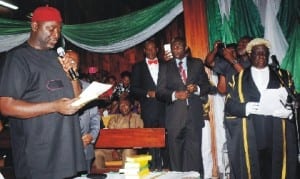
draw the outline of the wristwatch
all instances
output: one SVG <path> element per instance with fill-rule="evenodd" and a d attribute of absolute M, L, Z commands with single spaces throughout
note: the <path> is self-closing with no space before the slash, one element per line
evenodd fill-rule
<path fill-rule="evenodd" d="M 235 59 L 233 60 L 232 61 L 233 66 L 234 65 L 238 63 L 239 62 Z"/>

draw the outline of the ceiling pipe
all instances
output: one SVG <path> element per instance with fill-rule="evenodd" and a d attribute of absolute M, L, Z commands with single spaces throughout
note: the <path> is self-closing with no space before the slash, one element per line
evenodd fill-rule
<path fill-rule="evenodd" d="M 11 9 L 15 10 L 19 9 L 19 7 L 11 3 L 6 1 L 7 0 L 0 0 L 0 5 Z"/>

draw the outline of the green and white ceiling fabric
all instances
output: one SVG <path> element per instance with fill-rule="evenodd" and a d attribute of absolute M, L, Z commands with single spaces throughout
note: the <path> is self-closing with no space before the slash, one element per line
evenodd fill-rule
<path fill-rule="evenodd" d="M 295 68 L 300 67 L 300 33 L 299 26 L 300 12 L 298 0 L 206 0 L 209 35 L 209 42 L 211 47 L 215 40 L 221 40 L 227 43 L 236 42 L 241 36 L 246 35 L 257 37 L 263 37 L 269 40 L 272 45 L 271 54 L 275 54 L 280 62 L 282 67 L 288 70 L 293 74 L 296 87 L 298 92 L 300 91 L 300 70 Z M 183 11 L 182 0 L 165 0 L 157 4 L 148 8 L 125 15 L 120 17 L 92 23 L 64 25 L 62 31 L 62 37 L 77 46 L 92 52 L 107 53 L 114 53 L 123 51 L 140 43 L 152 36 L 167 25 L 178 15 Z M 25 22 L 0 18 L 0 52 L 4 52 L 24 42 L 28 38 L 30 29 L 29 22 Z"/>
<path fill-rule="evenodd" d="M 62 36 L 67 40 L 79 47 L 93 52 L 112 53 L 121 52 L 142 42 L 149 38 L 169 24 L 173 19 L 183 11 L 183 8 L 181 0 L 166 0 L 158 4 L 142 10 L 131 13 L 127 15 L 111 19 L 89 23 L 69 25 L 64 25 L 62 31 Z M 28 38 L 30 27 L 28 22 L 12 21 L 0 18 L 0 43 L 1 45 L 0 52 L 6 51 L 23 42 Z M 17 38 L 15 41 L 10 38 Z M 28 33 L 22 34 L 19 33 L 24 33 L 24 31 Z"/>

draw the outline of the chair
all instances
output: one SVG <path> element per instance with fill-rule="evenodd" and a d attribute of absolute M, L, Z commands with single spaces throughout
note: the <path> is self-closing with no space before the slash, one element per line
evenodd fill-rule
<path fill-rule="evenodd" d="M 108 148 L 112 149 L 117 148 L 132 148 L 136 149 L 145 148 L 161 148 L 165 147 L 165 128 L 128 128 L 126 129 L 105 129 L 101 130 L 98 139 L 95 144 L 95 148 Z M 111 171 L 118 171 L 122 166 L 122 161 L 113 161 L 111 162 L 105 162 L 106 168 L 102 170 L 92 168 L 92 173 L 105 173 Z"/>

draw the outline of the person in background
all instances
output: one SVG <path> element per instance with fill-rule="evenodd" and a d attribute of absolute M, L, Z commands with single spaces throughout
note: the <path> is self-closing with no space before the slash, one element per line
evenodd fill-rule
<path fill-rule="evenodd" d="M 167 105 L 166 110 L 166 118 L 167 140 L 169 148 L 170 162 L 171 170 L 178 171 L 199 171 L 203 176 L 203 169 L 201 149 L 202 127 L 204 127 L 202 103 L 200 96 L 204 96 L 208 94 L 209 88 L 209 83 L 207 75 L 204 69 L 204 66 L 201 60 L 189 57 L 187 57 L 187 48 L 186 43 L 183 38 L 177 37 L 171 41 L 171 49 L 173 58 L 166 63 L 162 64 L 159 71 L 156 96 L 160 100 L 164 101 Z"/>
<path fill-rule="evenodd" d="M 100 94 L 99 99 L 106 101 L 107 103 L 111 102 L 112 96 L 114 91 L 117 84 L 117 81 L 115 76 L 113 75 L 109 75 L 111 76 L 108 76 L 105 82 L 105 83 L 112 84 L 112 87 L 107 91 L 101 95 Z"/>
<path fill-rule="evenodd" d="M 82 106 L 72 106 L 81 89 L 79 81 L 71 78 L 68 72 L 71 68 L 77 71 L 77 64 L 67 54 L 63 57 L 58 57 L 57 53 L 53 49 L 58 41 L 60 36 L 62 25 L 62 19 L 60 13 L 56 8 L 47 6 L 35 8 L 31 21 L 31 30 L 29 39 L 23 44 L 8 52 L 0 76 L 0 112 L 9 119 L 11 136 L 11 142 L 13 157 L 13 161 L 16 178 L 45 179 L 64 178 L 76 176 L 80 172 L 86 170 L 86 165 L 81 137 L 79 120 L 77 112 Z"/>
<path fill-rule="evenodd" d="M 145 58 L 141 61 L 135 64 L 132 69 L 132 75 L 131 86 L 130 90 L 133 96 L 140 102 L 141 108 L 141 117 L 144 122 L 144 126 L 147 128 L 152 128 L 165 127 L 165 104 L 156 98 L 156 91 L 159 68 L 161 61 L 157 58 L 158 48 L 155 42 L 152 38 L 151 40 L 147 40 L 144 44 L 144 50 Z M 150 154 L 152 155 L 151 168 L 152 170 L 157 169 L 168 168 L 168 159 L 166 150 L 156 149 L 150 149 Z"/>
<path fill-rule="evenodd" d="M 83 144 L 87 167 L 87 172 L 90 173 L 91 169 L 91 165 L 93 160 L 95 156 L 94 148 L 94 144 L 99 134 L 100 128 L 100 115 L 98 111 L 98 106 L 94 103 L 96 102 L 91 102 L 79 110 L 79 116 L 81 131 L 81 137 Z M 67 51 L 66 53 L 68 54 L 70 58 L 75 61 L 78 66 L 80 62 L 79 54 L 74 51 Z M 82 87 L 82 91 L 88 87 L 90 83 L 87 82 L 83 80 L 80 80 L 81 85 Z"/>
<path fill-rule="evenodd" d="M 79 111 L 79 115 L 81 130 L 82 137 L 81 138 L 84 146 L 85 158 L 86 156 L 87 170 L 89 174 L 91 170 L 91 165 L 94 158 L 95 158 L 94 145 L 99 134 L 100 128 L 100 119 L 101 121 L 100 115 L 98 111 L 98 107 L 95 103 L 91 102 L 85 106 Z M 83 90 L 90 84 L 84 81 L 81 81 Z"/>
<path fill-rule="evenodd" d="M 142 120 L 138 114 L 132 113 L 132 105 L 131 100 L 128 96 L 124 98 L 120 98 L 119 102 L 119 106 L 120 114 L 115 115 L 109 120 L 108 124 L 108 128 L 111 129 L 134 128 L 143 128 L 144 126 L 143 120 Z M 125 160 L 126 156 L 131 156 L 136 154 L 136 150 L 132 149 L 96 149 L 95 152 L 96 158 L 94 163 L 96 167 L 96 168 L 100 169 L 105 167 L 105 161 L 123 160 L 123 165 Z"/>
<path fill-rule="evenodd" d="M 228 83 L 231 79 L 232 75 L 236 74 L 241 71 L 241 70 L 250 66 L 250 61 L 248 60 L 248 56 L 246 52 L 246 46 L 248 42 L 252 40 L 252 38 L 248 36 L 244 36 L 239 39 L 239 40 L 236 47 L 235 48 L 235 44 L 230 44 L 225 46 L 225 44 L 220 41 L 215 41 L 213 50 L 209 52 L 207 56 L 205 61 L 206 65 L 212 69 L 212 70 L 218 74 L 218 85 L 217 83 L 218 91 L 219 93 L 224 95 L 227 93 Z"/>
<path fill-rule="evenodd" d="M 246 48 L 250 58 L 251 66 L 240 72 L 231 80 L 225 106 L 225 125 L 228 131 L 227 136 L 229 158 L 231 166 L 231 178 L 235 179 L 246 178 L 261 178 L 265 179 L 276 178 L 287 178 L 289 179 L 296 178 L 297 154 L 297 150 L 296 131 L 291 108 L 287 105 L 288 99 L 288 92 L 282 85 L 290 89 L 292 93 L 295 93 L 292 77 L 286 70 L 278 69 L 268 66 L 268 61 L 270 53 L 270 44 L 268 40 L 257 38 L 249 42 Z"/>
<path fill-rule="evenodd" d="M 217 165 L 220 178 L 223 178 L 230 173 L 228 158 L 228 153 L 225 133 L 224 120 L 224 111 L 225 97 L 227 93 L 228 83 L 232 78 L 232 75 L 236 74 L 243 69 L 249 67 L 250 63 L 249 58 L 246 52 L 246 45 L 252 38 L 248 36 L 244 36 L 239 39 L 238 44 L 228 44 L 226 45 L 220 41 L 215 41 L 213 50 L 208 53 L 205 62 L 208 67 L 212 69 L 213 73 L 211 77 L 211 81 L 217 84 L 218 93 L 212 96 L 213 97 L 213 101 L 212 105 L 214 110 L 213 113 L 215 121 L 215 134 L 214 134 L 216 141 Z"/>
<path fill-rule="evenodd" d="M 124 98 L 128 96 L 130 96 L 130 89 L 131 77 L 131 73 L 128 71 L 123 71 L 121 74 L 121 82 L 117 84 L 113 92 L 112 96 L 112 100 L 119 100 L 120 98 Z"/>

